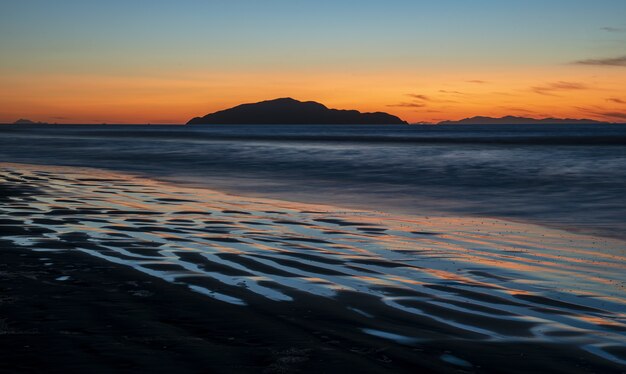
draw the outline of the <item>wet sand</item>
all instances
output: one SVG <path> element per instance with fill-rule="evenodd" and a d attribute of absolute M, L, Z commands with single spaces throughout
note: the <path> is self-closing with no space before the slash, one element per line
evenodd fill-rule
<path fill-rule="evenodd" d="M 166 372 L 431 372 L 622 372 L 626 370 L 625 246 L 623 241 L 581 235 L 535 226 L 490 219 L 415 217 L 265 199 L 244 198 L 208 190 L 185 188 L 134 176 L 89 169 L 0 164 L 0 249 L 3 259 L 0 270 L 0 369 L 7 372 L 95 372 L 148 370 Z"/>

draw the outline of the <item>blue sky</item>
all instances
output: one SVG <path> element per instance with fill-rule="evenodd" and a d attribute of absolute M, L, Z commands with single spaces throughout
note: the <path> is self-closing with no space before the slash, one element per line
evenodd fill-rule
<path fill-rule="evenodd" d="M 39 1 L 30 0 L 4 1 L 0 5 L 0 44 L 5 54 L 3 66 L 17 66 L 16 59 L 46 58 L 49 69 L 75 69 L 82 61 L 94 67 L 129 68 L 142 64 L 165 68 L 184 63 L 190 66 L 240 67 L 261 68 L 278 65 L 285 68 L 307 67 L 311 64 L 338 66 L 358 63 L 366 66 L 446 63 L 451 64 L 541 64 L 617 53 L 620 48 L 611 42 L 616 36 L 601 29 L 605 27 L 626 28 L 626 2 L 621 0 L 587 1 L 485 1 L 403 1 L 162 1 L 120 0 L 98 1 L 89 0 Z M 33 61 L 25 66 L 37 65 Z"/>

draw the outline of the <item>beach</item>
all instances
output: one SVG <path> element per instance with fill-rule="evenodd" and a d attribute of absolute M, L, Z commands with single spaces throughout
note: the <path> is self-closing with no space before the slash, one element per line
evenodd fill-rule
<path fill-rule="evenodd" d="M 626 366 L 626 335 L 625 246 L 622 239 L 583 234 L 532 224 L 486 217 L 412 215 L 247 196 L 159 181 L 142 175 L 89 168 L 2 163 L 0 236 L 4 262 L 0 273 L 3 289 L 0 311 L 3 370 L 72 372 L 88 366 L 94 372 L 137 370 L 195 372 L 347 372 L 416 372 L 623 372 Z"/>

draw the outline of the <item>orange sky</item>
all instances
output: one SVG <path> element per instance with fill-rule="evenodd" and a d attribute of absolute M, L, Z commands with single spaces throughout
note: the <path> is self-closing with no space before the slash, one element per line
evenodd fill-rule
<path fill-rule="evenodd" d="M 449 72 L 444 69 L 424 74 L 418 71 L 367 72 L 353 73 L 325 71 L 263 72 L 252 73 L 230 72 L 211 73 L 199 72 L 173 72 L 156 76 L 130 75 L 46 74 L 0 75 L 0 121 L 11 122 L 24 117 L 37 121 L 65 123 L 182 123 L 193 117 L 242 103 L 289 96 L 301 100 L 315 100 L 334 108 L 367 111 L 384 111 L 397 115 L 410 122 L 456 119 L 478 115 L 501 116 L 509 114 L 539 118 L 547 116 L 596 119 L 617 122 L 626 118 L 619 118 L 620 113 L 626 112 L 626 70 L 618 67 L 595 67 L 565 65 L 549 69 L 523 69 L 519 71 L 485 71 Z"/>

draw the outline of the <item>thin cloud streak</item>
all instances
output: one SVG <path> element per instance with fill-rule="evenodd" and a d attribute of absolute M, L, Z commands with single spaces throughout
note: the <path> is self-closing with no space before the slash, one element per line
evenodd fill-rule
<path fill-rule="evenodd" d="M 598 114 L 602 115 L 606 117 L 615 118 L 619 119 L 626 120 L 626 112 L 600 112 L 596 114 Z"/>
<path fill-rule="evenodd" d="M 450 94 L 459 95 L 467 95 L 466 93 L 458 91 L 446 90 L 439 90 L 440 93 Z"/>
<path fill-rule="evenodd" d="M 531 90 L 537 94 L 553 96 L 558 96 L 554 92 L 562 91 L 585 90 L 589 87 L 579 82 L 574 82 L 558 81 L 560 82 L 549 83 L 544 85 L 531 87 Z"/>
<path fill-rule="evenodd" d="M 626 28 L 612 27 L 602 27 L 601 30 L 602 30 L 613 33 L 621 33 L 626 32 Z"/>
<path fill-rule="evenodd" d="M 389 107 L 398 107 L 415 108 L 419 108 L 426 107 L 426 104 L 420 103 L 406 103 L 402 102 L 404 103 L 392 104 L 386 106 Z"/>
<path fill-rule="evenodd" d="M 416 99 L 417 99 L 425 101 L 429 101 L 431 100 L 429 96 L 418 94 L 407 94 L 405 95 Z"/>
<path fill-rule="evenodd" d="M 626 120 L 626 112 L 610 111 L 603 108 L 597 107 L 593 109 L 582 107 L 574 107 L 577 109 L 588 114 L 592 114 L 598 116 L 606 118 L 622 120 Z"/>
<path fill-rule="evenodd" d="M 622 56 L 618 57 L 610 58 L 595 59 L 591 59 L 581 60 L 574 62 L 575 64 L 579 65 L 602 66 L 607 66 L 626 67 L 626 56 Z"/>
<path fill-rule="evenodd" d="M 626 101 L 619 98 L 608 98 L 607 101 L 610 102 L 618 104 L 626 104 Z"/>
<path fill-rule="evenodd" d="M 434 98 L 433 97 L 421 94 L 406 94 L 404 95 L 413 98 L 417 100 L 420 100 L 424 102 L 435 103 L 458 103 L 457 101 L 444 99 Z"/>
<path fill-rule="evenodd" d="M 501 106 L 500 108 L 504 109 L 508 111 L 519 112 L 531 114 L 536 114 L 536 112 L 534 111 L 523 108 L 517 107 L 513 107 Z"/>

